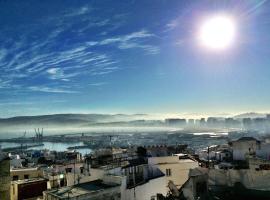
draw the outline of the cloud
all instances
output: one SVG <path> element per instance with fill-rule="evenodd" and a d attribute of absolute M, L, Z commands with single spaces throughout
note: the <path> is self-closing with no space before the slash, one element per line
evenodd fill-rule
<path fill-rule="evenodd" d="M 182 46 L 185 42 L 185 40 L 184 39 L 180 39 L 176 41 L 175 44 L 175 45 L 180 46 Z"/>
<path fill-rule="evenodd" d="M 62 10 L 57 13 L 44 17 L 34 19 L 29 23 L 11 27 L 6 30 L 1 30 L 0 39 L 6 38 L 1 45 L 0 50 L 0 90 L 9 89 L 10 93 L 19 91 L 24 92 L 34 91 L 56 93 L 74 93 L 78 89 L 73 85 L 80 84 L 81 80 L 80 77 L 95 76 L 104 76 L 121 70 L 121 54 L 122 50 L 135 49 L 139 49 L 145 54 L 158 54 L 160 50 L 158 46 L 152 44 L 151 41 L 156 35 L 144 29 L 126 34 L 115 34 L 115 30 L 124 25 L 127 21 L 128 13 L 116 14 L 110 16 L 96 15 L 93 14 L 94 8 L 87 5 L 80 6 L 82 7 Z M 109 51 L 102 46 L 110 46 L 115 49 Z M 89 34 L 90 30 L 94 39 L 89 41 Z M 20 36 L 12 36 L 13 31 L 15 33 L 20 32 Z M 51 88 L 51 83 L 55 84 Z"/>
<path fill-rule="evenodd" d="M 75 72 L 67 74 L 64 73 L 63 69 L 59 68 L 49 68 L 51 69 L 47 69 L 47 73 L 49 74 L 49 78 L 52 79 L 59 79 L 65 81 L 69 81 L 69 77 L 70 78 L 74 77 L 80 74 L 79 72 Z"/>
<path fill-rule="evenodd" d="M 28 90 L 39 92 L 54 93 L 79 93 L 76 91 L 68 90 L 61 88 L 53 88 L 45 86 L 31 86 L 27 88 L 30 89 Z"/>
<path fill-rule="evenodd" d="M 1 49 L 0 50 L 0 62 L 6 58 L 4 57 L 6 57 L 8 52 L 7 49 L 3 48 Z"/>
<path fill-rule="evenodd" d="M 64 16 L 67 17 L 72 17 L 84 15 L 92 11 L 92 8 L 88 5 L 84 5 L 84 6 L 77 8 L 72 9 L 67 12 L 66 12 Z"/>
<path fill-rule="evenodd" d="M 13 81 L 9 80 L 4 80 L 0 78 L 0 89 L 3 88 L 9 88 L 11 86 L 11 82 Z"/>
<path fill-rule="evenodd" d="M 32 102 L 0 102 L 0 106 L 16 106 L 27 105 L 31 105 L 35 103 Z"/>
<path fill-rule="evenodd" d="M 168 23 L 166 25 L 165 31 L 169 31 L 173 30 L 179 25 L 178 20 L 179 19 L 174 19 L 172 20 Z"/>
<path fill-rule="evenodd" d="M 140 30 L 142 31 L 135 32 L 125 35 L 118 36 L 109 38 L 107 38 L 98 42 L 99 41 L 92 41 L 88 43 L 90 46 L 94 46 L 98 45 L 102 46 L 103 45 L 116 45 L 117 48 L 122 50 L 125 49 L 131 49 L 138 48 L 142 49 L 148 54 L 158 54 L 160 50 L 158 46 L 148 44 L 144 44 L 144 40 L 143 42 L 142 39 L 151 38 L 155 37 L 155 35 L 145 30 Z"/>
<path fill-rule="evenodd" d="M 107 85 L 109 83 L 107 82 L 98 82 L 96 83 L 90 83 L 89 86 L 100 86 Z"/>
<path fill-rule="evenodd" d="M 123 43 L 128 42 L 132 40 L 135 40 L 141 38 L 153 37 L 154 35 L 144 30 L 141 31 L 135 32 L 134 32 L 127 35 L 120 36 L 106 39 L 100 42 L 100 45 L 105 45 L 115 43 L 119 43 L 117 42 Z"/>

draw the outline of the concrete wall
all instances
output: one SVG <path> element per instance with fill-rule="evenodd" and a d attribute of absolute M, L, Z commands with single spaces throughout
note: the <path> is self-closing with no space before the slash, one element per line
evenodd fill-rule
<path fill-rule="evenodd" d="M 121 197 L 120 191 L 120 187 L 114 187 L 112 188 L 108 188 L 103 190 L 90 192 L 88 193 L 82 194 L 78 196 L 74 197 L 70 196 L 69 198 L 64 198 L 63 196 L 63 199 L 76 200 L 120 200 L 120 195 Z M 54 196 L 49 193 L 44 192 L 43 195 L 43 199 L 46 200 L 61 200 L 61 198 Z"/>
<path fill-rule="evenodd" d="M 268 160 L 270 160 L 270 143 L 264 143 L 266 144 L 262 144 L 260 150 L 259 148 L 256 152 L 256 155 L 260 158 Z"/>
<path fill-rule="evenodd" d="M 167 157 L 154 157 L 148 159 L 150 165 L 150 163 L 155 165 L 165 174 L 167 183 L 166 184 L 167 187 L 168 183 L 171 180 L 179 189 L 188 179 L 189 170 L 194 168 L 198 167 L 198 163 L 189 159 L 187 159 L 179 160 L 178 156 L 171 156 Z M 166 169 L 170 169 L 171 171 L 171 176 L 166 176 Z"/>
<path fill-rule="evenodd" d="M 258 143 L 254 140 L 250 141 L 237 141 L 233 142 L 233 147 L 232 145 L 233 151 L 233 159 L 236 160 L 245 160 L 246 158 L 246 154 L 253 153 L 255 153 L 258 148 L 259 150 L 259 145 L 256 144 Z"/>
<path fill-rule="evenodd" d="M 10 161 L 7 159 L 5 159 L 0 161 L 0 200 L 9 200 L 10 198 Z"/>
<path fill-rule="evenodd" d="M 16 181 L 12 181 L 10 193 L 11 193 L 11 200 L 21 200 L 33 198 L 40 196 L 42 196 L 43 191 L 47 190 L 47 182 L 44 178 L 44 180 L 41 180 L 33 182 L 28 182 L 20 183 L 20 184 Z"/>
<path fill-rule="evenodd" d="M 212 185 L 229 186 L 233 187 L 235 183 L 240 182 L 246 187 L 250 189 L 269 190 L 270 186 L 270 181 L 269 183 L 270 177 L 270 171 L 268 170 L 262 170 L 258 171 L 254 170 L 237 170 L 231 169 L 227 170 L 217 169 L 210 169 L 208 174 L 209 178 L 208 180 L 209 186 Z"/>
<path fill-rule="evenodd" d="M 44 177 L 43 176 L 43 175 L 42 171 L 37 168 L 27 168 L 23 169 L 24 168 L 20 169 L 14 169 L 10 171 L 10 176 L 12 180 L 13 176 L 18 176 L 18 180 L 23 180 L 25 179 L 24 176 L 27 175 L 29 176 L 29 179 L 34 178 Z"/>
<path fill-rule="evenodd" d="M 157 178 L 150 180 L 144 184 L 143 184 L 131 189 L 126 189 L 124 182 L 121 188 L 121 200 L 151 200 L 151 197 L 156 197 L 157 193 L 162 193 L 160 194 L 166 195 L 167 191 L 166 183 L 166 179 L 163 175 L 163 177 Z"/>
<path fill-rule="evenodd" d="M 89 181 L 93 181 L 98 179 L 102 179 L 105 173 L 106 172 L 102 169 L 100 169 L 90 168 L 90 175 L 88 176 L 85 175 L 80 173 L 79 170 L 76 174 L 75 172 L 75 184 L 89 182 Z M 66 174 L 67 186 L 71 186 L 74 185 L 74 173 L 68 173 Z M 79 179 L 79 183 L 78 181 Z"/>
<path fill-rule="evenodd" d="M 23 159 L 12 159 L 11 161 L 10 159 L 10 163 L 11 167 L 13 167 L 17 168 L 22 167 L 22 162 L 26 161 Z"/>

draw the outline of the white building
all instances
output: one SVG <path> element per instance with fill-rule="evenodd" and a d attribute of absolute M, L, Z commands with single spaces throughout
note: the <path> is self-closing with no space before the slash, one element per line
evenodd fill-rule
<path fill-rule="evenodd" d="M 270 160 L 270 143 L 262 143 L 260 147 L 260 149 L 257 149 L 256 154 L 257 157 L 267 160 Z"/>
<path fill-rule="evenodd" d="M 235 141 L 232 141 L 231 143 L 233 154 L 233 160 L 245 160 L 247 155 L 255 155 L 257 150 L 259 150 L 261 142 L 256 139 L 252 137 L 243 137 Z"/>
<path fill-rule="evenodd" d="M 121 190 L 121 200 L 155 200 L 157 195 L 157 193 L 162 193 L 160 194 L 166 195 L 167 191 L 166 178 L 164 174 L 154 165 L 146 164 L 141 164 L 137 163 L 139 164 L 132 164 L 123 168 L 124 180 L 122 183 Z"/>
<path fill-rule="evenodd" d="M 191 159 L 186 156 L 188 155 L 182 154 L 177 154 L 173 156 L 159 157 L 152 157 L 148 158 L 148 163 L 152 165 L 154 165 L 158 168 L 165 174 L 166 180 L 166 185 L 167 187 L 169 181 L 173 181 L 174 184 L 179 188 L 186 182 L 188 178 L 189 170 L 198 167 L 198 162 Z"/>

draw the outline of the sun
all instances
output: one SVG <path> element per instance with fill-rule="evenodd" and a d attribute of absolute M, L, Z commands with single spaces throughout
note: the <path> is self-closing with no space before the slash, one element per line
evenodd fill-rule
<path fill-rule="evenodd" d="M 200 27 L 199 32 L 199 38 L 200 44 L 208 48 L 215 50 L 221 50 L 226 49 L 232 45 L 234 41 L 236 32 L 236 26 L 234 21 L 231 17 L 225 16 L 220 16 L 215 16 L 211 17 L 203 22 Z"/>

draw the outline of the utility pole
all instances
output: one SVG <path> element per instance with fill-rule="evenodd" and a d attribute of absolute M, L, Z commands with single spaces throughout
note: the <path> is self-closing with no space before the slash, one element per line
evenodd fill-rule
<path fill-rule="evenodd" d="M 76 158 L 75 156 L 74 163 L 74 170 L 73 168 L 74 174 L 74 186 L 76 182 L 76 180 L 75 176 L 76 178 L 75 170 L 75 166 Z"/>
<path fill-rule="evenodd" d="M 207 164 L 208 166 L 206 167 L 211 168 L 209 166 L 211 165 L 209 164 L 210 162 L 209 154 L 210 150 L 208 145 L 207 150 L 208 157 L 207 155 L 208 158 L 208 162 Z"/>
<path fill-rule="evenodd" d="M 133 179 L 134 193 L 134 200 L 136 200 L 136 194 L 135 187 L 136 189 L 135 183 L 136 185 L 135 176 L 135 166 L 132 167 L 132 173 L 133 171 L 132 176 L 133 174 Z"/>

